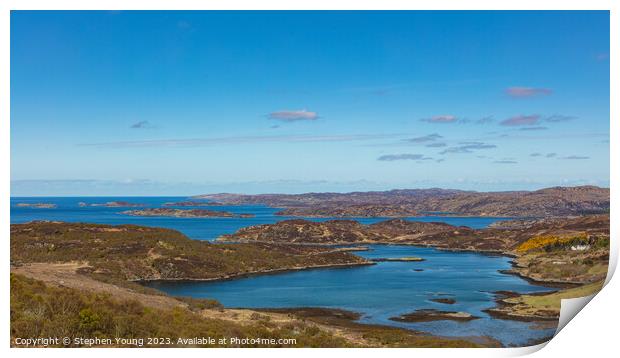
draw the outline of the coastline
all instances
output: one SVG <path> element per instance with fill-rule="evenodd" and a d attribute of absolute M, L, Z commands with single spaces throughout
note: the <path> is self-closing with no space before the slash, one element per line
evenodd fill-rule
<path fill-rule="evenodd" d="M 219 277 L 209 278 L 167 278 L 145 279 L 133 279 L 128 281 L 138 283 L 155 282 L 210 282 L 227 281 L 245 278 L 255 276 L 267 275 L 308 270 L 323 269 L 331 269 L 348 268 L 362 266 L 369 266 L 376 265 L 376 263 L 371 261 L 366 262 L 335 264 L 318 265 L 290 268 L 262 270 L 247 272 Z"/>
<path fill-rule="evenodd" d="M 521 257 L 515 252 L 493 249 L 479 249 L 475 247 L 463 248 L 453 248 L 437 245 L 431 243 L 384 242 L 380 241 L 346 242 L 313 243 L 309 242 L 289 243 L 283 243 L 271 241 L 243 240 L 239 241 L 217 240 L 215 241 L 222 244 L 244 243 L 281 245 L 286 246 L 305 246 L 328 247 L 334 248 L 327 252 L 344 251 L 356 251 L 362 249 L 368 249 L 367 245 L 400 246 L 407 246 L 425 248 L 451 252 L 469 252 L 482 255 L 495 256 L 504 256 L 510 258 Z M 159 282 L 213 282 L 234 280 L 254 276 L 276 274 L 305 270 L 339 268 L 350 268 L 378 264 L 366 258 L 355 255 L 364 262 L 356 262 L 310 265 L 291 267 L 267 269 L 259 269 L 254 271 L 242 272 L 206 278 L 190 278 L 186 277 L 174 278 L 149 278 L 131 279 L 127 281 L 138 283 Z M 505 303 L 495 299 L 495 306 L 483 311 L 493 318 L 535 322 L 540 321 L 554 321 L 556 317 L 551 317 L 553 312 L 549 315 L 521 315 L 495 311 L 504 307 Z M 512 270 L 498 270 L 499 274 L 514 275 L 534 284 L 550 288 L 564 287 L 573 287 L 582 284 L 568 281 L 556 282 L 552 280 L 538 280 L 527 276 L 515 270 L 518 268 L 516 260 L 509 260 Z M 217 275 L 218 271 L 213 273 Z"/>
<path fill-rule="evenodd" d="M 584 284 L 583 282 L 579 282 L 565 281 L 549 279 L 543 280 L 532 278 L 512 269 L 507 270 L 499 270 L 497 271 L 503 274 L 516 276 L 527 281 L 532 284 L 539 285 L 547 286 L 551 288 L 571 288 L 580 286 Z M 511 261 L 512 268 L 519 267 L 515 263 Z"/>
<path fill-rule="evenodd" d="M 372 245 L 395 246 L 407 246 L 423 248 L 431 248 L 437 250 L 451 252 L 463 252 L 474 253 L 487 256 L 500 256 L 510 258 L 518 258 L 516 254 L 499 250 L 483 250 L 469 249 L 449 248 L 427 244 L 396 243 L 390 242 L 377 242 L 349 243 L 340 242 L 332 243 L 287 243 L 286 245 L 331 247 L 332 246 L 349 246 L 353 248 L 360 246 Z M 583 282 L 576 282 L 565 280 L 541 279 L 535 279 L 513 269 L 521 267 L 513 260 L 510 259 L 511 269 L 503 269 L 497 271 L 503 274 L 516 276 L 525 280 L 533 284 L 547 286 L 551 288 L 569 288 L 578 286 L 584 284 Z M 214 242 L 235 244 L 242 243 L 246 244 L 249 243 L 278 244 L 278 242 L 257 240 L 227 241 L 218 241 L 218 238 Z M 367 251 L 365 250 L 347 250 L 352 252 L 359 251 Z"/>
<path fill-rule="evenodd" d="M 224 277 L 199 279 L 195 278 L 167 279 L 146 279 L 132 280 L 130 281 L 142 284 L 152 282 L 215 282 L 228 281 L 256 276 L 280 274 L 281 273 L 301 271 L 317 269 L 327 269 L 350 268 L 362 266 L 378 265 L 381 261 L 369 259 L 368 262 L 341 264 L 321 265 L 279 269 L 263 270 L 223 276 Z M 481 311 L 488 314 L 494 318 L 529 322 L 552 321 L 557 320 L 556 316 L 532 315 L 521 315 L 509 314 L 499 310 L 510 305 L 502 301 L 504 297 L 499 297 L 494 299 L 495 305 Z M 525 280 L 531 284 L 547 288 L 556 289 L 562 289 L 580 287 L 581 283 L 544 281 L 534 279 L 509 269 L 510 270 L 498 270 L 498 272 L 504 275 L 513 275 Z M 438 248 L 431 245 L 415 245 L 409 244 L 404 246 L 410 246 L 424 248 L 431 248 L 443 251 L 456 252 L 469 252 L 487 256 L 500 256 L 512 258 L 518 257 L 511 253 L 505 252 L 482 250 Z M 558 290 L 553 290 L 546 292 L 538 292 L 532 293 L 514 292 L 515 296 L 528 295 L 544 295 L 558 292 Z M 373 243 L 373 245 L 399 246 L 399 244 L 391 243 Z M 509 262 L 513 268 L 517 267 L 514 260 L 510 260 Z M 340 246 L 337 244 L 324 244 L 319 246 Z M 294 243 L 293 245 L 314 245 L 306 243 Z M 313 307 L 301 307 L 301 309 L 307 309 Z M 363 245 L 352 245 L 353 248 Z M 274 310 L 283 309 L 287 308 L 275 308 Z M 271 242 L 260 242 L 263 243 L 273 243 Z"/>
<path fill-rule="evenodd" d="M 576 288 L 582 286 L 583 282 L 561 281 L 551 279 L 545 280 L 535 279 L 515 270 L 519 268 L 515 260 L 509 260 L 512 269 L 506 269 L 498 270 L 499 274 L 516 276 L 534 285 L 552 289 L 551 291 L 530 293 L 514 292 L 515 296 L 522 296 L 547 295 L 557 293 L 564 289 Z M 481 311 L 494 318 L 527 322 L 546 322 L 555 321 L 558 319 L 552 311 L 548 314 L 529 315 L 511 314 L 503 311 L 504 308 L 510 306 L 510 304 L 502 300 L 506 297 L 499 297 L 494 299 L 495 305 Z M 336 246 L 347 245 L 353 248 L 365 245 L 404 246 L 408 246 L 424 248 L 431 248 L 436 250 L 452 252 L 468 252 L 488 256 L 497 256 L 511 258 L 515 258 L 519 257 L 516 253 L 497 250 L 486 250 L 462 249 L 439 247 L 431 245 L 389 243 L 375 242 L 365 242 L 360 244 L 342 243 L 318 244 L 318 246 Z M 255 275 L 268 274 L 275 274 L 290 271 L 303 270 L 307 268 L 300 268 L 293 270 L 273 270 L 266 272 L 257 272 L 247 275 L 238 275 L 221 279 L 217 279 L 212 281 L 227 280 L 231 280 Z M 310 243 L 292 243 L 288 245 L 315 245 Z M 380 261 L 370 259 L 372 264 L 380 263 Z M 275 242 L 255 241 L 256 242 L 273 244 Z M 356 264 L 354 265 L 343 265 L 353 267 L 365 264 Z M 225 241 L 223 242 L 236 243 L 233 241 Z M 330 268 L 328 265 L 320 268 Z M 245 243 L 251 241 L 239 241 Z M 311 266 L 306 269 L 312 269 Z M 165 280 L 168 281 L 176 281 L 174 280 Z"/>
<path fill-rule="evenodd" d="M 362 318 L 359 312 L 336 308 L 314 307 L 308 307 L 270 308 L 254 308 L 253 310 L 260 312 L 291 314 L 303 319 L 307 319 L 332 326 L 336 325 L 367 330 L 378 329 L 391 331 L 395 331 L 405 330 L 411 333 L 427 337 L 432 337 L 444 339 L 461 339 L 469 341 L 476 344 L 481 344 L 488 348 L 499 347 L 505 347 L 501 342 L 488 336 L 446 336 L 433 334 L 428 332 L 409 328 L 402 328 L 383 324 L 373 323 L 362 323 L 357 320 Z"/>

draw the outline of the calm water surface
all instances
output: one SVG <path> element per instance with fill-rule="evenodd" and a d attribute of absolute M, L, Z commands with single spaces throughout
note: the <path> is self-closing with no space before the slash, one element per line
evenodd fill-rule
<path fill-rule="evenodd" d="M 532 323 L 493 319 L 481 310 L 495 306 L 492 291 L 507 290 L 525 293 L 547 291 L 545 287 L 533 285 L 517 277 L 501 274 L 497 271 L 510 268 L 509 259 L 501 256 L 441 251 L 436 249 L 405 246 L 371 245 L 371 251 L 355 253 L 361 256 L 372 258 L 415 256 L 425 258 L 424 262 L 383 262 L 370 266 L 347 268 L 309 270 L 251 277 L 221 282 L 153 282 L 148 284 L 172 295 L 215 298 L 228 307 L 297 307 L 308 306 L 346 309 L 362 313 L 360 322 L 391 325 L 418 330 L 445 336 L 487 336 L 497 339 L 505 345 L 521 345 L 553 334 L 554 329 L 542 329 Z M 179 230 L 191 238 L 201 240 L 212 240 L 223 234 L 232 233 L 245 226 L 277 222 L 288 218 L 273 215 L 277 209 L 260 206 L 219 206 L 208 209 L 255 214 L 255 218 L 191 218 L 133 217 L 119 214 L 129 208 L 79 207 L 78 202 L 101 203 L 112 201 L 123 201 L 146 204 L 150 207 L 160 207 L 164 202 L 183 201 L 186 197 L 142 197 L 66 198 L 11 198 L 11 223 L 18 223 L 36 220 L 50 220 L 112 224 L 132 224 L 163 227 Z M 389 321 L 390 317 L 426 308 L 467 312 L 482 318 L 468 322 L 441 321 L 420 323 L 404 323 Z M 482 228 L 501 218 L 442 217 L 428 216 L 408 219 L 423 221 L 441 221 L 451 224 Z M 21 203 L 54 203 L 59 206 L 54 209 L 21 208 L 14 205 Z M 454 298 L 458 302 L 453 305 L 434 303 L 431 298 Z M 386 220 L 380 218 L 358 218 L 363 224 Z M 329 219 L 309 219 L 317 221 Z"/>

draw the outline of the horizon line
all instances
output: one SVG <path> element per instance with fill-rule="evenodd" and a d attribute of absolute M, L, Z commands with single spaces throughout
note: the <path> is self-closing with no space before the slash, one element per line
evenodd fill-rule
<path fill-rule="evenodd" d="M 495 190 L 484 191 L 457 189 L 437 187 L 425 188 L 395 188 L 383 190 L 360 190 L 344 192 L 330 191 L 308 191 L 301 193 L 283 193 L 267 192 L 256 194 L 249 194 L 237 192 L 223 192 L 207 193 L 184 195 L 125 195 L 121 194 L 111 195 L 14 195 L 10 195 L 10 199 L 19 198 L 38 198 L 42 197 L 51 198 L 98 198 L 121 197 L 157 197 L 162 198 L 171 197 L 169 198 L 182 197 L 191 198 L 196 196 L 225 194 L 254 196 L 261 195 L 291 195 L 322 194 L 343 194 L 358 193 L 385 192 L 403 190 L 436 190 L 455 191 L 475 193 L 491 193 L 514 192 L 533 192 L 555 188 L 571 188 L 590 187 L 610 190 L 610 187 L 588 184 L 582 185 L 573 185 L 565 186 L 559 185 L 544 187 L 532 190 L 519 189 L 509 190 Z"/>

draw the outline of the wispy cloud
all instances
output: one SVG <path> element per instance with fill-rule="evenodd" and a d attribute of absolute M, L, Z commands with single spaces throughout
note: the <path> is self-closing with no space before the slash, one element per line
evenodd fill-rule
<path fill-rule="evenodd" d="M 149 140 L 127 141 L 92 143 L 82 143 L 77 145 L 108 148 L 147 147 L 196 147 L 220 145 L 242 144 L 249 143 L 260 143 L 283 142 L 297 143 L 318 142 L 336 142 L 365 141 L 396 138 L 402 136 L 402 134 L 357 134 L 353 135 L 281 135 L 259 136 L 246 136 L 232 137 L 210 138 L 170 139 Z"/>
<path fill-rule="evenodd" d="M 516 98 L 523 98 L 539 96 L 544 96 L 552 94 L 552 90 L 547 88 L 522 87 L 517 86 L 515 87 L 510 87 L 506 89 L 506 93 L 510 96 Z"/>
<path fill-rule="evenodd" d="M 428 118 L 424 118 L 420 120 L 423 121 L 431 123 L 455 123 L 459 121 L 459 118 L 455 116 L 451 115 L 437 115 L 439 116 L 435 116 Z"/>
<path fill-rule="evenodd" d="M 448 148 L 440 152 L 439 154 L 460 153 L 470 153 L 476 150 L 488 149 L 492 149 L 498 147 L 493 144 L 489 144 L 481 142 L 462 142 L 457 146 Z"/>
<path fill-rule="evenodd" d="M 516 116 L 503 120 L 500 124 L 504 126 L 530 126 L 538 124 L 540 120 L 541 116 L 536 114 L 531 115 L 522 115 Z"/>
<path fill-rule="evenodd" d="M 135 129 L 140 129 L 153 128 L 153 127 L 149 121 L 143 120 L 145 121 L 140 121 L 135 123 L 130 126 L 130 128 Z"/>
<path fill-rule="evenodd" d="M 497 160 L 492 163 L 501 164 L 517 164 L 518 162 L 514 160 Z"/>
<path fill-rule="evenodd" d="M 541 126 L 538 126 L 534 127 L 525 127 L 519 128 L 519 130 L 524 131 L 537 131 L 546 130 L 549 128 L 547 127 Z"/>
<path fill-rule="evenodd" d="M 435 143 L 431 143 L 426 145 L 426 147 L 435 148 L 445 147 L 448 145 L 445 143 L 441 142 L 437 142 Z"/>
<path fill-rule="evenodd" d="M 302 110 L 287 110 L 272 112 L 267 116 L 271 119 L 287 122 L 304 121 L 313 121 L 319 119 L 318 112 L 308 111 L 304 109 Z"/>
<path fill-rule="evenodd" d="M 472 119 L 463 117 L 459 117 L 452 115 L 440 115 L 427 118 L 423 118 L 419 120 L 421 121 L 431 123 L 450 124 L 454 123 L 463 124 L 476 124 L 481 125 L 493 123 L 497 120 L 492 116 L 487 116 L 477 119 Z"/>
<path fill-rule="evenodd" d="M 553 123 L 570 121 L 575 119 L 577 118 L 573 116 L 559 115 L 556 114 L 545 118 L 544 120 L 547 122 L 551 122 Z"/>
<path fill-rule="evenodd" d="M 383 155 L 377 158 L 377 160 L 382 161 L 388 161 L 409 160 L 432 160 L 433 158 L 425 156 L 421 154 L 392 154 L 390 155 Z"/>
<path fill-rule="evenodd" d="M 587 156 L 571 155 L 570 156 L 566 156 L 561 158 L 561 159 L 572 160 L 583 160 L 591 158 Z"/>
<path fill-rule="evenodd" d="M 406 140 L 406 141 L 414 143 L 419 143 L 432 142 L 437 140 L 443 138 L 442 136 L 436 133 L 435 133 L 424 136 L 407 139 Z"/>
<path fill-rule="evenodd" d="M 537 157 L 554 158 L 570 160 L 580 160 L 591 159 L 587 156 L 572 155 L 570 156 L 558 157 L 558 153 L 547 153 L 547 154 L 535 152 L 530 154 L 530 157 Z"/>
<path fill-rule="evenodd" d="M 520 115 L 509 118 L 504 120 L 500 122 L 501 125 L 506 126 L 534 126 L 529 128 L 523 128 L 520 130 L 538 130 L 547 129 L 546 127 L 540 126 L 541 122 L 556 123 L 565 122 L 573 120 L 578 117 L 556 114 L 550 116 L 544 117 L 538 114 L 533 114 L 531 115 Z"/>

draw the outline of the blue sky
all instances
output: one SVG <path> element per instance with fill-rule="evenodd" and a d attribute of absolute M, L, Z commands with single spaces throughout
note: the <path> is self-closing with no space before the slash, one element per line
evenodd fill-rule
<path fill-rule="evenodd" d="M 62 12 L 13 11 L 11 17 L 11 165 L 12 195 L 179 195 L 226 191 L 255 193 L 274 192 L 341 191 L 439 187 L 481 190 L 534 189 L 554 185 L 609 184 L 609 13 L 601 11 L 507 12 L 175 12 Z"/>

